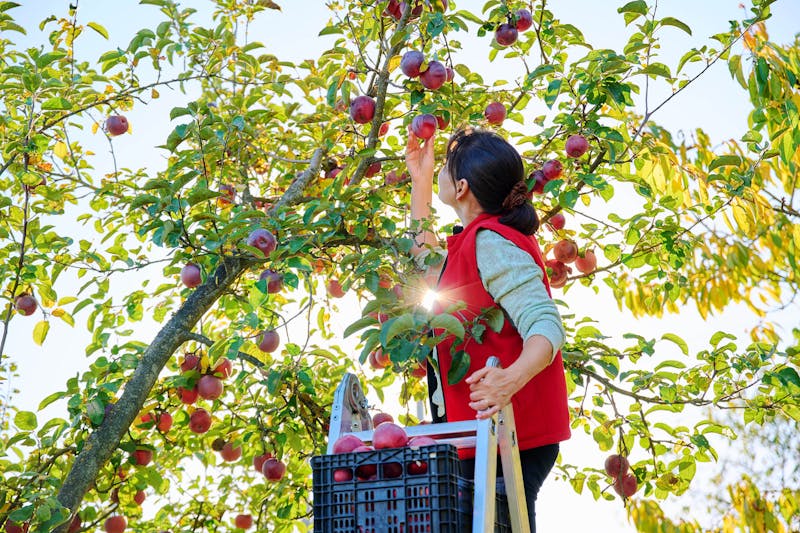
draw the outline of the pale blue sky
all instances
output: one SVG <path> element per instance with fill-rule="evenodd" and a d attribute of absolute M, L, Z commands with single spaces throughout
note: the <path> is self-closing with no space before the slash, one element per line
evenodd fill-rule
<path fill-rule="evenodd" d="M 62 389 L 65 378 L 86 367 L 83 350 L 86 343 L 85 312 L 79 316 L 75 331 L 54 319 L 49 341 L 41 349 L 31 343 L 31 330 L 37 319 L 13 318 L 7 351 L 20 365 L 20 377 L 14 384 L 23 391 L 14 401 L 21 408 L 34 410 L 39 401 L 50 392 Z M 746 95 L 730 79 L 726 65 L 721 62 L 653 119 L 674 131 L 702 128 L 718 143 L 746 132 Z M 634 328 L 643 335 L 654 338 L 670 330 L 681 334 L 697 349 L 715 329 L 724 329 L 743 336 L 755 319 L 739 305 L 698 328 L 699 316 L 692 309 L 664 319 L 647 318 L 632 323 L 626 312 L 620 312 L 604 291 L 598 296 L 579 286 L 563 297 L 578 315 L 604 316 L 600 329 L 616 336 Z M 318 56 L 331 40 L 316 36 L 330 16 L 322 1 L 278 0 L 284 12 L 267 12 L 251 30 L 251 39 L 264 42 L 269 52 L 291 61 Z M 539 517 L 541 531 L 626 531 L 621 502 L 594 502 L 590 495 L 576 496 L 566 484 L 549 480 L 540 498 Z M 742 16 L 738 0 L 661 0 L 658 12 L 684 20 L 695 32 L 691 38 L 677 29 L 666 29 L 662 61 L 674 67 L 680 54 L 690 47 L 708 43 L 707 36 L 727 30 L 728 20 Z M 125 47 L 136 29 L 154 25 L 162 19 L 154 6 L 140 6 L 133 0 L 80 0 L 79 14 L 81 22 L 95 21 L 105 26 L 111 35 L 110 43 L 95 35 L 79 42 L 77 56 L 90 61 L 114 46 Z M 169 109 L 175 102 L 167 91 L 162 91 L 162 98 L 147 108 L 139 106 L 128 114 L 134 133 L 114 140 L 119 165 L 134 168 L 145 166 L 161 168 L 164 154 L 151 147 L 166 137 L 170 126 Z M 557 17 L 580 28 L 592 46 L 621 49 L 629 34 L 615 8 L 625 3 L 607 0 L 551 0 L 548 4 Z M 520 67 L 513 61 L 487 62 L 490 36 L 481 39 L 460 37 L 465 46 L 462 61 L 488 78 L 511 79 Z M 49 13 L 65 16 L 67 2 L 60 0 L 22 0 L 23 6 L 8 12 L 29 31 L 28 39 L 38 39 L 38 22 Z M 767 23 L 771 36 L 779 42 L 789 42 L 800 27 L 800 1 L 780 0 L 773 7 L 775 16 Z M 605 454 L 598 452 L 590 439 L 577 434 L 561 449 L 567 462 L 601 466 Z M 98 173 L 108 171 L 107 145 L 99 136 L 90 142 L 96 145 Z M 136 286 L 136 276 L 119 281 L 121 287 Z M 483 5 L 479 0 L 457 2 L 462 8 Z M 65 279 L 57 289 L 62 293 L 69 290 L 70 282 Z M 655 99 L 668 93 L 655 87 L 651 93 Z M 149 329 L 138 337 L 145 342 L 152 338 Z M 60 372 L 42 372 L 42 368 L 54 368 L 55 359 Z M 198 0 L 183 5 L 202 5 Z"/>

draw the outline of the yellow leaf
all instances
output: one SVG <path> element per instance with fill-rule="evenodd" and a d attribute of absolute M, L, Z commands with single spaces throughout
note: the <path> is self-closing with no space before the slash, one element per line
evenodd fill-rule
<path fill-rule="evenodd" d="M 36 344 L 41 346 L 46 338 L 50 326 L 48 321 L 40 321 L 35 325 L 33 332 L 33 339 Z"/>
<path fill-rule="evenodd" d="M 151 96 L 154 100 L 155 99 L 159 98 L 160 94 L 154 87 L 151 92 Z"/>
<path fill-rule="evenodd" d="M 750 219 L 749 215 L 746 209 L 740 205 L 734 205 L 732 208 L 733 217 L 740 230 L 746 234 L 746 235 L 750 235 L 753 229 L 752 223 Z"/>
<path fill-rule="evenodd" d="M 92 133 L 95 134 L 96 134 L 99 128 L 99 123 L 95 122 L 92 125 Z"/>
<path fill-rule="evenodd" d="M 55 155 L 61 159 L 64 160 L 68 154 L 68 150 L 66 144 L 60 141 L 55 144 L 53 151 Z"/>
<path fill-rule="evenodd" d="M 401 61 L 401 57 L 400 55 L 396 55 L 391 58 L 389 62 L 388 69 L 391 73 L 392 72 L 399 66 Z"/>
<path fill-rule="evenodd" d="M 793 237 L 794 242 L 796 250 L 800 250 L 800 224 L 795 224 L 792 229 Z"/>

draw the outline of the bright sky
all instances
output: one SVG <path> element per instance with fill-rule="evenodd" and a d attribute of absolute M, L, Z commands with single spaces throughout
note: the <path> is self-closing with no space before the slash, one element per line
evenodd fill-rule
<path fill-rule="evenodd" d="M 44 347 L 34 346 L 30 335 L 36 320 L 16 316 L 12 321 L 7 353 L 20 364 L 20 377 L 12 384 L 22 390 L 13 402 L 22 410 L 34 410 L 43 397 L 64 387 L 65 379 L 87 367 L 83 352 L 87 337 L 84 311 L 74 330 L 55 319 Z M 624 332 L 635 331 L 647 337 L 659 337 L 666 332 L 676 332 L 689 342 L 691 349 L 701 349 L 715 330 L 727 330 L 743 337 L 756 321 L 743 306 L 735 306 L 704 324 L 695 310 L 686 308 L 680 315 L 633 321 L 626 311 L 621 313 L 605 289 L 598 295 L 580 286 L 556 295 L 569 305 L 569 313 L 600 319 L 599 327 L 604 333 L 618 337 Z M 689 132 L 700 126 L 718 143 L 741 136 L 747 130 L 747 97 L 730 79 L 726 65 L 721 62 L 653 119 L 671 129 Z M 251 31 L 251 39 L 264 42 L 268 50 L 286 61 L 317 57 L 330 41 L 316 35 L 330 17 L 322 2 L 278 0 L 284 12 L 268 12 Z M 588 492 L 578 497 L 566 483 L 550 477 L 541 494 L 537 508 L 540 531 L 633 531 L 625 522 L 623 507 L 619 500 L 595 502 Z M 736 0 L 661 0 L 658 12 L 681 19 L 692 27 L 694 34 L 691 38 L 675 28 L 665 29 L 662 61 L 674 67 L 681 51 L 708 43 L 707 36 L 727 30 L 727 20 L 742 16 Z M 94 61 L 101 53 L 118 45 L 124 48 L 137 29 L 157 24 L 161 16 L 153 6 L 139 6 L 134 0 L 79 0 L 80 22 L 96 21 L 108 28 L 112 41 L 106 42 L 94 34 L 79 42 L 78 57 Z M 113 141 L 119 166 L 162 168 L 164 153 L 151 148 L 170 131 L 169 108 L 177 102 L 168 91 L 161 91 L 163 97 L 147 108 L 140 106 L 127 114 L 134 132 Z M 588 42 L 597 48 L 621 49 L 628 34 L 616 9 L 624 1 L 560 0 L 547 3 L 560 19 L 581 28 Z M 489 36 L 483 39 L 461 37 L 466 49 L 459 60 L 486 77 L 508 79 L 519 73 L 519 64 L 511 60 L 488 63 Z M 47 41 L 38 36 L 38 22 L 49 13 L 66 16 L 64 0 L 36 0 L 9 12 L 30 33 L 26 45 Z M 800 3 L 793 0 L 779 0 L 773 8 L 775 15 L 768 25 L 771 37 L 778 42 L 790 42 L 800 19 Z M 601 467 L 606 454 L 598 451 L 590 437 L 578 434 L 561 446 L 564 462 Z M 99 174 L 110 169 L 105 141 L 98 136 L 86 140 L 98 154 L 95 164 Z M 128 275 L 118 281 L 120 288 L 136 287 L 144 275 Z M 65 277 L 56 287 L 60 295 L 73 291 L 76 284 Z M 776 317 L 790 331 L 790 316 L 799 314 L 796 306 Z M 475 9 L 483 3 L 476 0 L 460 0 L 458 5 Z M 669 92 L 655 88 L 651 93 L 654 103 Z M 138 338 L 146 342 L 153 336 L 147 327 Z M 713 471 L 713 464 L 707 472 L 698 472 L 698 484 Z M 183 2 L 199 8 L 201 2 Z M 676 507 L 689 502 L 675 502 Z M 42 370 L 58 368 L 58 372 Z"/>

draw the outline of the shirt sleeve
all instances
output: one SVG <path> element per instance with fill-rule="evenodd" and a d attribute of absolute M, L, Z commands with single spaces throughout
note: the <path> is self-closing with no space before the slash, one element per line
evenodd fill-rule
<path fill-rule="evenodd" d="M 498 305 L 502 307 L 524 340 L 536 335 L 541 335 L 549 340 L 553 348 L 552 360 L 565 341 L 565 333 L 560 315 L 554 302 L 547 292 L 543 280 L 544 273 L 528 253 L 496 232 L 489 230 L 479 230 L 476 239 L 476 256 L 480 277 L 485 288 Z"/>

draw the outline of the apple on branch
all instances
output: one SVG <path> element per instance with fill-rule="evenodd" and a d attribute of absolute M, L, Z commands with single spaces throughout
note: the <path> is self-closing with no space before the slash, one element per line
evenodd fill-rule
<path fill-rule="evenodd" d="M 117 136 L 126 133 L 129 129 L 129 124 L 125 116 L 119 115 L 111 115 L 105 120 L 104 127 L 105 131 L 111 136 Z"/>
<path fill-rule="evenodd" d="M 15 308 L 17 312 L 24 316 L 30 316 L 35 312 L 37 307 L 37 303 L 34 297 L 28 294 L 23 294 L 16 297 L 15 302 Z"/>

